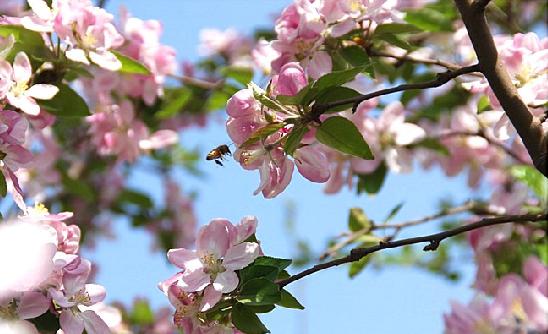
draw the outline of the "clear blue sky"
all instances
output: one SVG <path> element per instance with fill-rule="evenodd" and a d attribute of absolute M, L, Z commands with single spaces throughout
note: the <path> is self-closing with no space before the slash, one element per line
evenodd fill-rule
<path fill-rule="evenodd" d="M 256 215 L 259 219 L 258 235 L 266 254 L 279 257 L 291 257 L 293 244 L 284 227 L 285 208 L 290 201 L 297 205 L 296 225 L 299 237 L 306 238 L 316 251 L 323 249 L 329 237 L 344 231 L 349 207 L 362 207 L 370 217 L 381 220 L 398 202 L 405 201 L 405 205 L 398 216 L 398 220 L 417 218 L 435 211 L 439 198 L 453 198 L 456 202 L 463 201 L 469 194 L 462 177 L 449 181 L 436 171 L 426 173 L 420 172 L 405 176 L 391 175 L 381 193 L 377 197 L 357 196 L 347 191 L 329 196 L 323 194 L 321 185 L 309 183 L 295 173 L 293 182 L 283 194 L 270 201 L 251 195 L 260 181 L 257 172 L 246 172 L 234 161 L 227 162 L 224 169 L 203 160 L 199 167 L 206 172 L 206 177 L 199 179 L 184 173 L 178 179 L 185 191 L 198 191 L 196 209 L 200 224 L 204 224 L 214 217 L 226 217 L 236 223 L 244 215 Z M 472 266 L 467 264 L 464 279 L 457 285 L 413 268 L 389 268 L 380 272 L 369 269 L 354 279 L 348 279 L 346 268 L 323 271 L 288 287 L 307 308 L 303 311 L 281 309 L 261 317 L 272 333 L 441 333 L 443 328 L 441 314 L 449 309 L 449 299 L 467 302 L 473 294 L 469 288 L 473 272 Z M 163 42 L 176 47 L 180 60 L 194 60 L 197 56 L 198 34 L 201 28 L 212 27 L 223 28 L 234 27 L 243 32 L 251 32 L 254 27 L 271 25 L 272 19 L 290 1 L 208 0 L 195 1 L 173 0 L 143 0 L 121 1 L 110 1 L 108 9 L 115 12 L 123 2 L 134 16 L 146 19 L 155 18 L 163 22 L 165 30 Z M 148 297 L 154 307 L 167 305 L 167 300 L 156 288 L 157 282 L 170 276 L 177 270 L 166 263 L 164 254 L 150 252 L 150 237 L 146 232 L 130 230 L 125 222 L 117 222 L 114 229 L 118 239 L 98 241 L 96 250 L 85 254 L 101 265 L 97 281 L 107 287 L 109 301 L 119 300 L 128 303 L 136 296 Z M 219 144 L 229 142 L 223 125 L 224 114 L 218 114 L 207 129 L 186 131 L 182 135 L 181 142 L 189 148 L 199 147 L 203 153 Z M 159 180 L 143 172 L 137 172 L 130 182 L 141 189 L 150 189 L 153 183 L 158 185 L 152 193 L 159 200 Z M 431 227 L 421 227 L 411 233 L 435 232 Z"/>

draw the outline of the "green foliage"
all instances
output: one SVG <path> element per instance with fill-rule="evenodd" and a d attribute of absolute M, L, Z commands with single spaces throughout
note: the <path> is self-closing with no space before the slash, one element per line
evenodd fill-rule
<path fill-rule="evenodd" d="M 317 130 L 316 135 L 316 139 L 323 144 L 333 148 L 343 153 L 349 154 L 360 158 L 370 160 L 374 158 L 369 147 L 362 135 L 353 123 L 349 120 L 340 116 L 335 116 L 329 118 L 323 122 Z"/>
<path fill-rule="evenodd" d="M 445 156 L 449 156 L 449 151 L 447 147 L 441 143 L 439 139 L 435 138 L 425 138 L 420 141 L 416 143 L 408 145 L 406 146 L 409 148 L 424 148 L 432 150 L 440 154 Z"/>
<path fill-rule="evenodd" d="M 276 304 L 283 307 L 303 310 L 304 306 L 293 296 L 286 290 L 282 288 L 281 292 L 281 296 L 280 300 Z"/>
<path fill-rule="evenodd" d="M 364 192 L 370 194 L 376 194 L 381 190 L 385 180 L 388 171 L 384 162 L 382 162 L 374 171 L 368 174 L 358 174 L 357 193 L 360 194 Z"/>
<path fill-rule="evenodd" d="M 240 145 L 240 148 L 245 148 L 250 146 L 258 142 L 258 141 L 266 139 L 267 137 L 276 132 L 285 126 L 287 124 L 284 122 L 276 122 L 274 123 L 270 123 L 263 127 L 258 129 L 252 134 L 248 138 L 244 143 Z"/>
<path fill-rule="evenodd" d="M 7 194 L 7 183 L 5 177 L 3 173 L 0 173 L 0 195 L 1 197 L 5 197 Z"/>
<path fill-rule="evenodd" d="M 362 95 L 353 89 L 341 86 L 326 90 L 321 94 L 316 97 L 315 102 L 316 105 L 324 105 L 331 102 L 347 99 L 353 98 Z M 337 112 L 347 110 L 353 106 L 353 102 L 346 104 L 333 107 L 326 110 L 326 112 Z"/>
<path fill-rule="evenodd" d="M 174 116 L 178 113 L 185 107 L 192 97 L 192 91 L 186 87 L 182 87 L 177 89 L 168 91 L 168 93 L 162 102 L 161 108 L 155 115 L 156 118 L 161 119 L 166 119 L 170 118 Z"/>
<path fill-rule="evenodd" d="M 257 316 L 251 307 L 249 307 L 241 303 L 236 303 L 232 309 L 232 321 L 235 327 L 241 331 L 247 334 L 261 334 L 270 332 L 264 325 Z"/>
<path fill-rule="evenodd" d="M 421 29 L 411 24 L 393 23 L 383 24 L 379 25 L 375 28 L 374 35 L 391 34 L 409 34 L 422 32 Z"/>
<path fill-rule="evenodd" d="M 131 323 L 139 325 L 148 325 L 154 323 L 154 314 L 147 300 L 138 300 L 134 302 L 132 311 L 130 312 L 129 317 Z"/>
<path fill-rule="evenodd" d="M 62 117 L 82 117 L 90 115 L 89 107 L 88 106 L 84 99 L 69 86 L 64 84 L 58 84 L 59 91 L 51 100 L 38 100 L 38 103 L 46 110 L 54 115 Z"/>
<path fill-rule="evenodd" d="M 361 73 L 366 72 L 371 65 L 369 64 L 360 66 L 354 67 L 350 69 L 332 72 L 324 75 L 314 82 L 313 87 L 315 89 L 319 92 L 321 92 L 326 89 L 337 86 L 340 86 L 354 79 L 357 74 Z"/>
<path fill-rule="evenodd" d="M 279 286 L 270 280 L 266 278 L 254 278 L 244 283 L 241 288 L 238 294 L 237 299 L 241 303 L 253 305 L 271 305 L 279 302 L 281 298 Z"/>
<path fill-rule="evenodd" d="M 285 152 L 289 155 L 292 155 L 299 146 L 303 137 L 309 130 L 307 126 L 297 125 L 296 125 L 289 134 L 286 138 L 285 145 L 284 143 L 284 148 Z"/>
<path fill-rule="evenodd" d="M 387 216 L 383 221 L 383 223 L 386 223 L 392 220 L 399 212 L 402 208 L 404 204 L 403 202 L 399 203 L 397 205 L 393 207 Z"/>
<path fill-rule="evenodd" d="M 138 61 L 134 59 L 124 55 L 116 51 L 111 51 L 121 63 L 122 65 L 118 72 L 129 74 L 133 74 L 150 75 L 151 73 L 149 69 Z"/>
<path fill-rule="evenodd" d="M 543 201 L 546 206 L 548 199 L 548 179 L 543 176 L 538 170 L 531 166 L 527 165 L 515 165 L 510 168 L 510 173 L 515 179 L 524 184 L 542 201 Z"/>
<path fill-rule="evenodd" d="M 353 278 L 363 271 L 367 265 L 370 262 L 372 255 L 369 255 L 357 261 L 351 263 L 349 267 L 349 271 L 348 274 L 350 278 Z"/>
<path fill-rule="evenodd" d="M 348 227 L 350 231 L 354 232 L 363 230 L 365 235 L 372 227 L 372 223 L 361 208 L 351 208 L 349 212 L 348 223 Z"/>
<path fill-rule="evenodd" d="M 0 36 L 6 38 L 12 35 L 16 39 L 12 49 L 5 59 L 11 62 L 18 52 L 25 52 L 32 62 L 33 68 L 37 68 L 44 60 L 51 57 L 51 53 L 46 46 L 40 33 L 26 29 L 22 26 L 16 25 L 0 25 Z"/>
<path fill-rule="evenodd" d="M 430 32 L 453 32 L 453 22 L 457 17 L 457 13 L 454 5 L 452 1 L 442 0 L 435 3 L 429 4 L 420 8 L 420 9 L 408 11 L 404 20 L 422 30 Z"/>

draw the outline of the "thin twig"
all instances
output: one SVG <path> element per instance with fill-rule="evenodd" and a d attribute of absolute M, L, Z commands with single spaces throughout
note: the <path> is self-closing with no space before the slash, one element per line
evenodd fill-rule
<path fill-rule="evenodd" d="M 353 104 L 352 110 L 355 112 L 359 104 L 364 101 L 380 96 L 387 95 L 401 91 L 433 88 L 441 86 L 453 79 L 459 76 L 481 71 L 478 64 L 470 66 L 464 67 L 454 70 L 449 70 L 445 72 L 437 74 L 437 78 L 433 80 L 425 82 L 399 85 L 391 88 L 383 89 L 370 93 L 336 101 L 324 104 L 313 105 L 312 114 L 318 117 L 326 111 L 334 107 L 344 105 Z"/>
<path fill-rule="evenodd" d="M 367 53 L 372 56 L 391 58 L 401 61 L 405 61 L 422 64 L 439 66 L 445 68 L 449 70 L 456 70 L 462 67 L 460 65 L 449 62 L 444 61 L 437 59 L 431 59 L 418 57 L 407 54 L 403 55 L 399 55 L 391 54 L 387 52 L 370 49 Z"/>
<path fill-rule="evenodd" d="M 425 236 L 416 237 L 386 242 L 381 242 L 376 246 L 365 248 L 355 248 L 347 256 L 327 262 L 316 265 L 299 273 L 277 282 L 280 287 L 283 287 L 302 278 L 322 270 L 348 263 L 357 261 L 372 253 L 385 249 L 402 247 L 402 246 L 420 243 L 429 243 L 422 249 L 425 251 L 433 251 L 437 249 L 440 243 L 445 239 L 480 228 L 501 224 L 510 223 L 536 222 L 548 220 L 548 215 L 544 214 L 528 214 L 526 215 L 511 215 L 488 218 L 484 218 L 476 222 L 445 231 Z"/>
<path fill-rule="evenodd" d="M 338 251 L 346 247 L 363 235 L 373 230 L 386 229 L 396 229 L 395 234 L 388 239 L 391 239 L 402 229 L 407 227 L 419 225 L 427 222 L 441 218 L 446 216 L 453 215 L 469 211 L 472 211 L 477 214 L 481 212 L 483 214 L 487 213 L 484 207 L 479 204 L 472 201 L 470 201 L 459 206 L 442 210 L 437 213 L 420 218 L 421 219 L 411 220 L 396 224 L 392 224 L 374 225 L 354 232 L 347 236 L 347 238 L 342 241 L 337 243 L 324 252 L 319 258 L 320 261 L 324 260 L 329 257 L 333 257 Z"/>

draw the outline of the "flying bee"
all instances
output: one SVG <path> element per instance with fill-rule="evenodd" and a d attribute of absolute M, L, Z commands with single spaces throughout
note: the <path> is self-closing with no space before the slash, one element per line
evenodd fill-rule
<path fill-rule="evenodd" d="M 232 154 L 227 144 L 223 144 L 213 149 L 207 154 L 206 159 L 207 160 L 214 160 L 217 165 L 223 166 L 222 161 L 226 155 L 230 155 Z"/>

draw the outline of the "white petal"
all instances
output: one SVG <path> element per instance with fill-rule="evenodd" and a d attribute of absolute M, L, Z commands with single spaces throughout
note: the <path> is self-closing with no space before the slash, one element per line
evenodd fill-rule
<path fill-rule="evenodd" d="M 121 62 L 118 59 L 113 53 L 107 51 L 101 52 L 96 52 L 90 51 L 89 56 L 92 62 L 96 64 L 102 68 L 112 71 L 118 71 L 122 66 Z"/>
<path fill-rule="evenodd" d="M 392 128 L 395 135 L 395 143 L 398 145 L 407 145 L 415 142 L 425 137 L 425 131 L 420 127 L 414 124 L 410 123 L 402 123 Z"/>
<path fill-rule="evenodd" d="M 223 261 L 223 266 L 230 270 L 237 270 L 241 269 L 245 267 L 254 261 L 259 255 L 259 244 L 254 242 L 244 242 L 228 249 L 226 253 L 225 257 Z"/>
<path fill-rule="evenodd" d="M 238 277 L 234 271 L 227 270 L 225 272 L 218 274 L 213 285 L 215 289 L 224 293 L 227 293 L 232 291 L 235 290 L 238 285 L 239 281 Z"/>
<path fill-rule="evenodd" d="M 48 100 L 53 98 L 59 91 L 58 87 L 54 86 L 55 85 L 43 84 L 36 84 L 29 88 L 26 92 L 27 95 L 37 99 L 44 100 Z"/>
<path fill-rule="evenodd" d="M 90 63 L 83 49 L 72 49 L 66 51 L 65 54 L 67 58 L 73 61 L 83 63 L 89 65 Z"/>
<path fill-rule="evenodd" d="M 32 72 L 30 61 L 27 55 L 23 52 L 19 52 L 16 56 L 13 63 L 13 77 L 15 82 L 20 83 L 27 83 L 30 79 Z"/>

